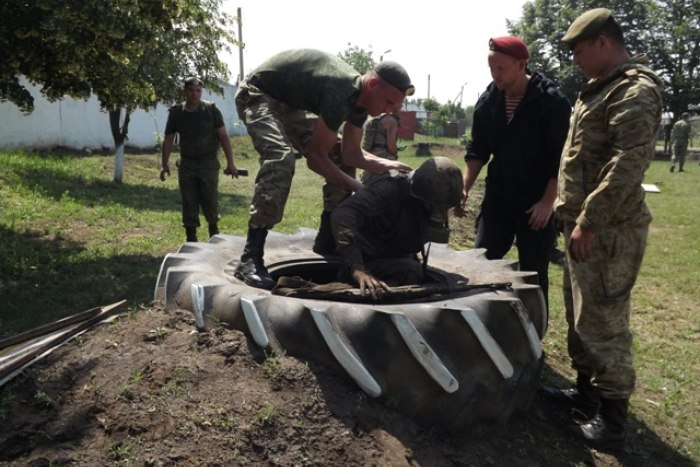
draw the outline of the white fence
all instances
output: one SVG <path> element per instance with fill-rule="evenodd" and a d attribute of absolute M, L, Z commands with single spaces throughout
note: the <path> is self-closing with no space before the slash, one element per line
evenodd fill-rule
<path fill-rule="evenodd" d="M 34 98 L 34 111 L 26 116 L 12 102 L 0 102 L 0 149 L 12 149 L 23 148 L 38 149 L 58 146 L 76 149 L 107 149 L 114 148 L 114 141 L 110 130 L 108 113 L 102 111 L 96 97 L 92 96 L 87 100 L 79 100 L 67 98 L 54 102 L 48 101 L 40 92 L 40 88 L 27 82 L 22 81 Z M 167 117 L 168 106 L 158 105 L 153 111 L 138 110 L 132 113 L 129 126 L 127 146 L 138 148 L 154 148 L 159 140 L 158 136 L 163 134 Z M 239 120 L 235 110 L 234 97 L 236 89 L 235 85 L 225 84 L 223 95 L 213 94 L 204 89 L 203 99 L 213 101 L 221 111 L 229 134 L 234 135 L 246 134 L 245 127 Z"/>

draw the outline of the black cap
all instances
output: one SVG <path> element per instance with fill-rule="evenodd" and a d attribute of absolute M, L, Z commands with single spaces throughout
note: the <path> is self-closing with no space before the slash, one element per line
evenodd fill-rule
<path fill-rule="evenodd" d="M 392 61 L 381 61 L 375 66 L 374 70 L 384 81 L 400 90 L 406 96 L 410 96 L 414 94 L 415 88 L 412 84 L 407 72 L 400 64 Z"/>
<path fill-rule="evenodd" d="M 196 77 L 189 77 L 184 80 L 184 86 L 185 88 L 189 86 L 202 86 L 202 83 L 200 79 Z"/>

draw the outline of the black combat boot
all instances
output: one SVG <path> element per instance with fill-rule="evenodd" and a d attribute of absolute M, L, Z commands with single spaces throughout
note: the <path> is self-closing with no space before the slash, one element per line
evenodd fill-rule
<path fill-rule="evenodd" d="M 623 447 L 626 437 L 626 422 L 629 403 L 628 399 L 613 399 L 601 398 L 601 405 L 599 413 L 590 421 L 584 424 L 570 426 L 569 430 L 576 438 L 585 442 L 594 448 L 601 450 L 615 451 Z"/>
<path fill-rule="evenodd" d="M 197 242 L 197 228 L 195 227 L 185 227 L 186 233 L 186 241 L 189 242 Z"/>
<path fill-rule="evenodd" d="M 315 253 L 323 255 L 335 253 L 336 249 L 335 240 L 332 233 L 331 224 L 331 213 L 328 211 L 323 211 L 320 220 L 320 226 L 314 241 L 312 249 Z"/>
<path fill-rule="evenodd" d="M 210 223 L 208 226 L 208 230 L 210 238 L 220 233 L 219 231 L 218 224 L 216 223 Z"/>
<path fill-rule="evenodd" d="M 561 389 L 548 386 L 543 386 L 540 391 L 541 397 L 547 401 L 557 403 L 571 408 L 573 420 L 586 421 L 594 418 L 598 412 L 600 405 L 600 397 L 591 383 L 591 376 L 579 372 L 575 386 L 568 389 Z"/>
<path fill-rule="evenodd" d="M 234 272 L 234 276 L 243 281 L 248 285 L 253 287 L 271 290 L 276 284 L 275 280 L 271 277 L 264 264 L 263 258 L 265 242 L 268 230 L 263 228 L 249 228 L 245 247 L 238 264 Z"/>

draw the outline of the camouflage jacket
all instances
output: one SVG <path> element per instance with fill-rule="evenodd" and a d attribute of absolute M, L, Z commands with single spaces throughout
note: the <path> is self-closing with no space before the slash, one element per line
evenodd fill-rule
<path fill-rule="evenodd" d="M 583 228 L 596 231 L 605 226 L 625 224 L 632 225 L 647 225 L 651 220 L 651 214 L 645 203 L 642 183 L 644 174 L 655 154 L 655 141 L 661 118 L 661 81 L 651 69 L 644 65 L 646 57 L 641 55 L 626 63 L 607 77 L 590 80 L 582 89 L 572 114 L 569 131 L 562 155 L 558 181 L 558 195 L 554 205 L 556 214 L 565 221 L 574 221 Z"/>

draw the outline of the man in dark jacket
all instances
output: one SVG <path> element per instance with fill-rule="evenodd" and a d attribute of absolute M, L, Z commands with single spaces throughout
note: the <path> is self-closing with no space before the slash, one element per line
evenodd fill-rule
<path fill-rule="evenodd" d="M 491 38 L 488 61 L 493 81 L 479 99 L 476 105 L 470 141 L 467 148 L 463 199 L 456 215 L 463 215 L 468 195 L 483 166 L 489 162 L 485 192 L 477 222 L 476 248 L 486 248 L 488 259 L 502 259 L 516 240 L 521 270 L 536 271 L 546 300 L 548 296 L 548 268 L 549 254 L 556 238 L 552 218 L 560 156 L 568 130 L 571 105 L 553 82 L 538 73 L 528 74 L 526 63 L 529 53 L 526 44 L 515 36 Z"/>
<path fill-rule="evenodd" d="M 448 219 L 448 210 L 458 204 L 462 195 L 462 174 L 456 164 L 448 157 L 436 157 L 426 161 L 417 169 L 409 173 L 394 171 L 381 175 L 366 188 L 357 192 L 334 209 L 331 216 L 331 224 L 337 244 L 337 250 L 344 262 L 344 276 L 340 280 L 357 284 L 363 293 L 369 293 L 376 299 L 390 286 L 397 286 L 419 284 L 424 280 L 424 267 L 416 255 L 423 252 L 424 246 L 427 242 L 447 243 L 449 238 Z"/>

